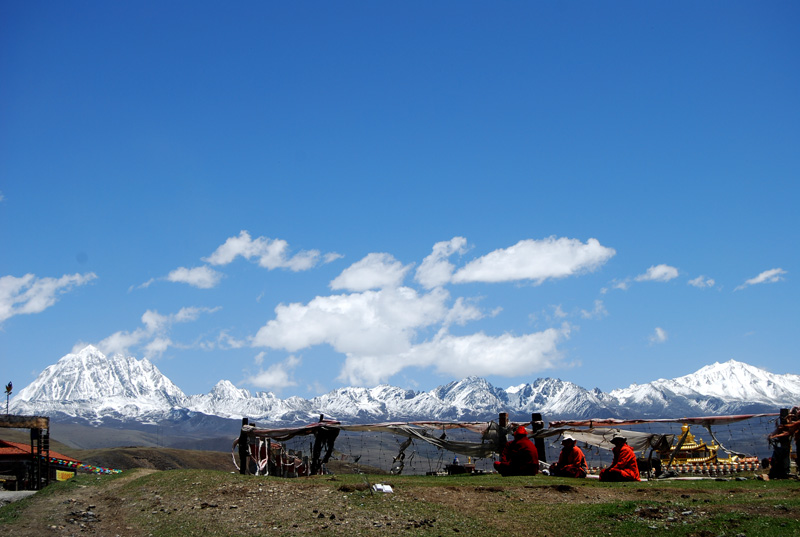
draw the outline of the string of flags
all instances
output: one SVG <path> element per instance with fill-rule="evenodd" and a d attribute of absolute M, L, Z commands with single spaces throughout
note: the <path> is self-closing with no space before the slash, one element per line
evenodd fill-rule
<path fill-rule="evenodd" d="M 75 461 L 71 461 L 50 457 L 49 460 L 51 464 L 55 464 L 80 471 L 85 471 L 97 474 L 115 474 L 122 473 L 122 470 L 108 468 L 85 464 Z"/>

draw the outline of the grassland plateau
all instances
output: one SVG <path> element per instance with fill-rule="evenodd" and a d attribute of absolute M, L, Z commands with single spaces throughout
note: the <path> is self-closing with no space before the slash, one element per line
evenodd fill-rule
<path fill-rule="evenodd" d="M 656 480 L 638 483 L 606 484 L 593 479 L 575 480 L 545 476 L 504 478 L 497 475 L 431 477 L 346 473 L 291 479 L 233 474 L 229 454 L 216 453 L 220 466 L 225 459 L 229 467 L 215 467 L 205 455 L 177 450 L 122 448 L 113 454 L 94 453 L 94 461 L 127 461 L 128 470 L 116 475 L 82 474 L 68 481 L 56 483 L 30 497 L 0 508 L 0 524 L 4 534 L 20 537 L 62 536 L 155 537 L 210 536 L 367 535 L 484 536 L 507 535 L 645 536 L 743 537 L 800 535 L 800 484 L 797 480 L 761 481 L 757 479 L 684 481 Z M 389 484 L 393 492 L 374 492 L 375 484 Z"/>

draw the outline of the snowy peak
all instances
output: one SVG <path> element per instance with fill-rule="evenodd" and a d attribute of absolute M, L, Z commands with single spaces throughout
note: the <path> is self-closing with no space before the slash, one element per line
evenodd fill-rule
<path fill-rule="evenodd" d="M 460 408 L 474 410 L 506 404 L 508 400 L 508 394 L 503 390 L 495 387 L 486 380 L 479 377 L 468 377 L 461 380 L 452 382 L 444 386 L 437 388 L 431 392 L 436 398 L 447 404 Z"/>
<path fill-rule="evenodd" d="M 19 392 L 13 402 L 15 412 L 32 414 L 53 413 L 96 420 L 108 415 L 124 418 L 168 413 L 185 405 L 187 396 L 146 359 L 140 360 L 118 354 L 108 358 L 94 346 L 88 346 L 78 352 L 66 355 L 55 364 L 48 367 L 29 385 Z"/>
<path fill-rule="evenodd" d="M 238 389 L 230 380 L 220 380 L 211 390 L 208 395 L 211 398 L 219 400 L 228 400 L 247 399 L 251 397 L 250 392 L 246 389 Z"/>
<path fill-rule="evenodd" d="M 278 399 L 274 394 L 267 392 L 258 393 L 255 397 L 246 389 L 237 388 L 230 380 L 220 380 L 208 394 L 193 395 L 188 398 L 186 405 L 188 411 L 228 418 L 239 419 L 243 417 L 257 417 L 281 415 L 295 415 L 304 416 L 308 411 L 309 405 L 307 401 L 297 398 L 292 398 L 285 400 Z"/>
<path fill-rule="evenodd" d="M 128 399 L 149 399 L 160 400 L 170 405 L 184 403 L 186 395 L 146 359 L 139 360 L 118 354 L 108 358 L 91 344 L 75 354 L 68 354 L 60 359 L 57 363 L 45 369 L 36 380 L 22 390 L 15 399 L 30 401 L 91 401 L 116 397 Z"/>
<path fill-rule="evenodd" d="M 374 396 L 371 389 L 365 388 L 348 387 L 339 389 L 313 399 L 314 406 L 321 409 L 321 413 L 337 416 L 347 415 L 352 416 L 358 416 L 362 418 L 378 419 L 386 414 L 386 405 L 382 400 Z"/>
<path fill-rule="evenodd" d="M 652 415 L 659 413 L 697 415 L 742 412 L 759 405 L 774 408 L 796 405 L 800 389 L 800 375 L 777 375 L 744 363 L 731 360 L 724 363 L 716 363 L 702 368 L 694 373 L 673 379 L 660 379 L 644 385 L 632 385 L 627 388 L 612 391 L 609 395 L 618 401 L 619 406 L 626 408 L 638 408 L 643 414 Z"/>
<path fill-rule="evenodd" d="M 725 401 L 742 400 L 767 403 L 777 399 L 783 399 L 797 396 L 800 392 L 800 375 L 777 375 L 756 367 L 733 360 L 721 364 L 717 363 L 704 367 L 692 374 L 677 378 L 672 381 L 675 385 L 689 389 L 705 396 L 717 397 Z"/>

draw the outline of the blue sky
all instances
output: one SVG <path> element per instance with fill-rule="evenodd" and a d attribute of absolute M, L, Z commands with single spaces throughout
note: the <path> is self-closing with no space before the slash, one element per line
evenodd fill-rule
<path fill-rule="evenodd" d="M 736 359 L 779 373 L 797 373 L 800 141 L 800 6 L 793 2 L 255 2 L 225 5 L 215 2 L 33 2 L 0 4 L 0 380 L 22 387 L 57 359 L 89 342 L 108 352 L 149 358 L 187 394 L 207 392 L 221 378 L 255 391 L 310 397 L 341 386 L 386 383 L 423 391 L 473 374 L 502 388 L 548 376 L 606 390 L 687 374 L 713 362 Z"/>

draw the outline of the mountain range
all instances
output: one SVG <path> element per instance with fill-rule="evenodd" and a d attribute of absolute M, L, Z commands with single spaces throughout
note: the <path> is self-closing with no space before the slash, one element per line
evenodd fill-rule
<path fill-rule="evenodd" d="M 483 378 L 471 377 L 449 383 L 426 392 L 381 385 L 372 388 L 346 387 L 309 399 L 294 397 L 282 399 L 269 392 L 250 393 L 227 380 L 220 380 L 209 393 L 187 396 L 149 361 L 119 354 L 108 357 L 91 345 L 76 353 L 68 354 L 49 367 L 12 399 L 11 410 L 18 414 L 48 415 L 55 421 L 98 425 L 107 422 L 149 424 L 169 422 L 252 419 L 261 424 L 287 425 L 315 421 L 320 415 L 350 423 L 429 420 L 492 420 L 501 412 L 508 412 L 513 419 L 528 420 L 533 412 L 541 413 L 546 420 L 619 417 L 656 418 L 770 412 L 800 404 L 800 375 L 776 374 L 733 360 L 706 366 L 691 374 L 673 379 L 662 379 L 605 393 L 598 389 L 588 390 L 570 382 L 551 378 L 539 378 L 533 382 L 503 389 L 493 386 Z"/>

